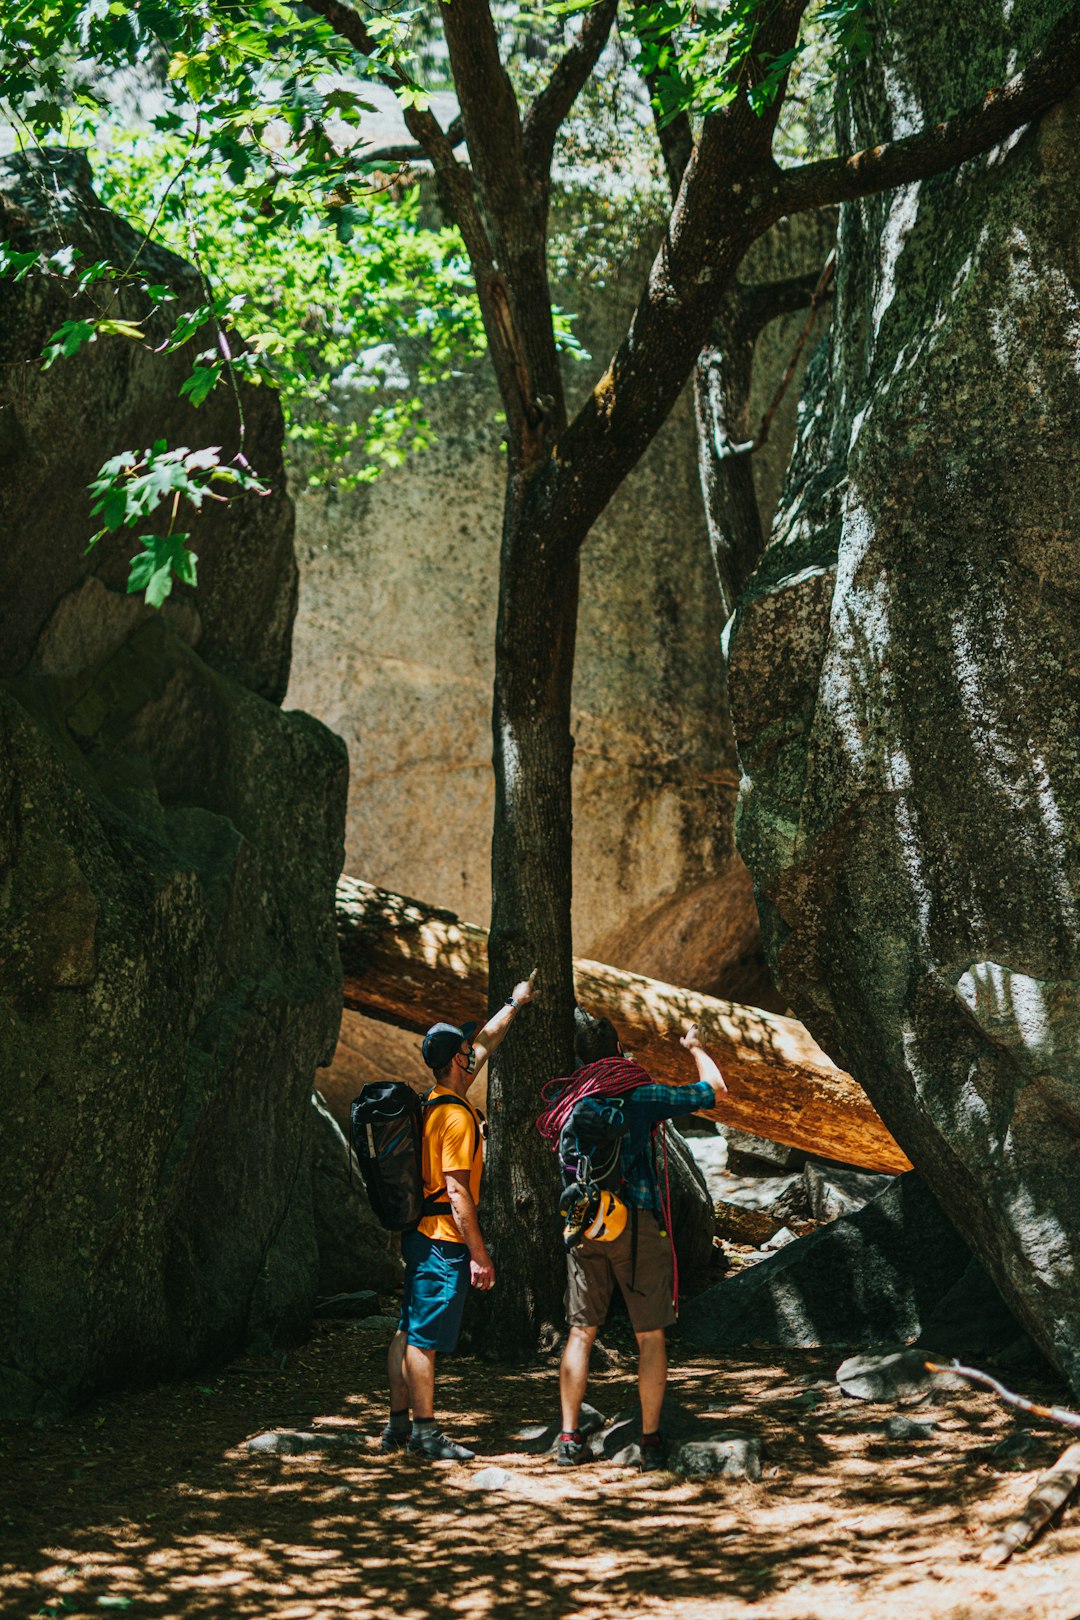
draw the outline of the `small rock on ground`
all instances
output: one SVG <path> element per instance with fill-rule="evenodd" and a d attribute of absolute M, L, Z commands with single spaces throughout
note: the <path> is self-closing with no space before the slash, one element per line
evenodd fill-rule
<path fill-rule="evenodd" d="M 936 1426 L 933 1422 L 916 1420 L 897 1414 L 888 1418 L 882 1427 L 882 1432 L 886 1438 L 892 1439 L 917 1441 L 932 1438 Z"/>
<path fill-rule="evenodd" d="M 992 1447 L 989 1452 L 989 1458 L 997 1466 L 1015 1466 L 1022 1468 L 1029 1466 L 1033 1453 L 1043 1450 L 1045 1442 L 1031 1430 L 1021 1429 L 1009 1435 Z"/>
<path fill-rule="evenodd" d="M 514 1439 L 522 1443 L 518 1449 L 531 1454 L 540 1455 L 554 1451 L 561 1429 L 559 1423 L 545 1425 L 535 1424 L 526 1425 L 515 1433 Z M 607 1418 L 589 1403 L 582 1403 L 579 1417 L 579 1429 L 586 1439 L 602 1430 L 608 1422 Z"/>
<path fill-rule="evenodd" d="M 355 1447 L 366 1444 L 364 1437 L 345 1433 L 300 1431 L 266 1431 L 255 1436 L 246 1441 L 244 1449 L 251 1453 L 267 1455 L 285 1456 Z"/>
<path fill-rule="evenodd" d="M 934 1353 L 917 1347 L 897 1351 L 861 1354 L 847 1358 L 837 1370 L 836 1381 L 844 1394 L 861 1400 L 879 1402 L 922 1400 L 933 1389 L 961 1390 L 965 1383 L 954 1375 L 929 1372 L 925 1362 L 938 1360 Z"/>
<path fill-rule="evenodd" d="M 705 1440 L 688 1441 L 679 1447 L 672 1458 L 670 1466 L 674 1472 L 690 1477 L 723 1476 L 757 1481 L 761 1476 L 761 1442 L 752 1436 L 728 1433 Z"/>
<path fill-rule="evenodd" d="M 481 1491 L 498 1491 L 512 1486 L 519 1481 L 519 1476 L 501 1467 L 491 1466 L 471 1475 L 465 1483 L 465 1489 Z"/>

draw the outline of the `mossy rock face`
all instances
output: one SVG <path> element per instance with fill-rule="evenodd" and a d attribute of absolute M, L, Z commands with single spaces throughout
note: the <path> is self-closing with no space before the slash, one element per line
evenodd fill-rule
<path fill-rule="evenodd" d="M 165 440 L 171 448 L 219 446 L 226 459 L 241 450 L 271 490 L 224 506 L 208 502 L 197 522 L 198 592 L 182 591 L 206 661 L 278 703 L 287 686 L 298 573 L 293 547 L 293 510 L 284 486 L 282 414 L 273 389 L 242 385 L 243 424 L 230 388 L 215 389 L 197 411 L 180 394 L 199 341 L 171 355 L 152 353 L 142 344 L 107 336 L 43 372 L 40 351 L 64 321 L 100 312 L 55 279 L 32 275 L 21 281 L 0 277 L 0 532 L 4 535 L 0 600 L 0 676 L 13 674 L 26 662 L 62 596 L 92 575 L 114 589 L 125 589 L 130 554 L 138 549 L 131 537 L 113 537 L 86 555 L 86 546 L 99 521 L 91 517 L 87 486 L 110 456 Z M 163 344 L 177 315 L 205 301 L 196 269 L 163 247 L 144 244 L 140 233 L 98 203 L 86 154 L 56 149 L 0 158 L 0 237 L 19 251 L 53 252 L 70 241 L 88 265 L 103 260 L 122 268 L 136 260 L 147 281 L 168 285 L 176 299 L 143 327 L 152 344 Z M 148 300 L 134 286 L 101 282 L 113 316 L 146 323 Z"/>
<path fill-rule="evenodd" d="M 840 267 L 830 342 L 810 371 L 797 447 L 768 552 L 741 605 L 731 639 L 731 694 L 744 774 L 738 841 L 756 882 L 770 961 L 782 990 L 828 1052 L 856 1076 L 1040 1348 L 1080 1387 L 1080 1288 L 1074 1258 L 1080 1219 L 1080 935 L 1077 898 L 1080 861 L 1080 468 L 1074 451 L 1080 431 L 1080 111 L 1075 97 L 991 153 L 939 178 L 843 211 Z M 880 49 L 858 75 L 842 140 L 856 147 L 896 135 L 970 102 L 1029 56 L 1064 5 L 933 7 L 928 0 L 903 0 L 880 18 Z M 771 707 L 756 703 L 771 670 Z"/>
<path fill-rule="evenodd" d="M 6 1212 L 0 1246 L 0 1379 L 9 1414 L 57 1407 L 96 1387 L 190 1367 L 245 1340 L 288 1340 L 307 1322 L 318 1270 L 311 1186 L 311 1085 L 316 1065 L 331 1056 L 341 1004 L 332 897 L 340 863 L 346 771 L 343 746 L 315 720 L 279 709 L 212 670 L 163 619 L 141 621 L 99 668 L 62 681 L 32 668 L 0 686 L 0 740 L 6 789 L 0 823 L 0 1108 L 0 1204 Z"/>
<path fill-rule="evenodd" d="M 305 1328 L 320 1276 L 319 1231 L 313 1207 L 313 1077 L 333 1053 L 341 1007 L 333 893 L 342 862 L 347 765 L 343 743 L 309 716 L 277 707 L 287 676 L 296 577 L 291 508 L 280 480 L 281 419 L 270 393 L 249 402 L 249 452 L 280 493 L 224 508 L 199 536 L 200 590 L 179 590 L 159 614 L 123 593 L 127 551 L 114 540 L 83 556 L 90 521 L 85 483 L 108 454 L 168 432 L 171 442 L 226 442 L 224 417 L 195 418 L 175 396 L 181 378 L 132 345 L 100 343 L 42 376 L 34 360 L 43 328 L 60 324 L 46 285 L 0 282 L 0 501 L 5 539 L 0 567 L 0 1416 L 54 1413 L 100 1388 L 186 1370 L 244 1344 L 286 1343 Z M 131 231 L 94 204 L 81 157 L 56 160 L 57 208 L 91 260 L 135 248 Z M 46 244 L 53 221 L 34 216 L 41 189 L 21 159 L 0 162 L 0 236 Z M 157 254 L 152 270 L 189 300 L 198 288 L 183 261 Z"/>

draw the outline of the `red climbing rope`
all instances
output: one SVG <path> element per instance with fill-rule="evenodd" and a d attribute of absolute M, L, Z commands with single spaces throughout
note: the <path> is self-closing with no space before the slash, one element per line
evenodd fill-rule
<path fill-rule="evenodd" d="M 576 1104 L 584 1097 L 624 1093 L 641 1085 L 653 1083 L 652 1076 L 638 1064 L 627 1058 L 611 1057 L 583 1067 L 570 1077 L 549 1082 L 541 1091 L 549 1106 L 537 1121 L 537 1129 L 553 1150 L 557 1150 L 560 1134 Z"/>

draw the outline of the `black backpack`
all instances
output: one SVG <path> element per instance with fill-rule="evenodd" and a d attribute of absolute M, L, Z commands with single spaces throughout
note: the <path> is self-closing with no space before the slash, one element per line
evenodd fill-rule
<path fill-rule="evenodd" d="M 471 1106 L 456 1094 L 422 1098 L 404 1082 L 366 1084 L 350 1106 L 350 1139 L 373 1211 L 381 1226 L 392 1232 L 413 1230 L 424 1216 L 450 1213 L 451 1207 L 445 1192 L 424 1198 L 422 1171 L 422 1140 L 425 1117 L 434 1109 L 445 1104 L 461 1105 L 473 1116 L 475 1135 L 473 1155 L 478 1151 L 481 1133 Z"/>
<path fill-rule="evenodd" d="M 557 1151 L 563 1189 L 560 1200 L 564 1245 L 567 1250 L 577 1245 L 599 1208 L 601 1192 L 619 1193 L 623 1183 L 620 1160 L 623 1139 L 628 1128 L 625 1107 L 628 1094 L 604 1096 L 586 1096 L 576 1103 L 560 1134 Z"/>

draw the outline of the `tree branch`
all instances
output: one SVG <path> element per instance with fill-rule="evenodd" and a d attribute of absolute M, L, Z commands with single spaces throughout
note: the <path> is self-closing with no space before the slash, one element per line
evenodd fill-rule
<path fill-rule="evenodd" d="M 496 235 L 506 230 L 509 222 L 517 219 L 525 205 L 525 177 L 520 116 L 513 87 L 500 56 L 498 38 L 488 0 L 456 0 L 441 8 L 441 19 L 472 166 Z"/>
<path fill-rule="evenodd" d="M 551 496 L 551 522 L 567 517 L 582 540 L 620 482 L 639 459 L 681 391 L 706 341 L 748 246 L 781 216 L 773 188 L 778 171 L 771 155 L 772 121 L 757 117 L 743 94 L 706 120 L 683 173 L 666 232 L 626 334 L 607 369 L 560 440 Z M 807 0 L 777 0 L 762 22 L 755 49 L 764 61 L 773 61 L 794 44 Z"/>
<path fill-rule="evenodd" d="M 407 127 L 443 182 L 452 211 L 476 274 L 490 273 L 494 256 L 484 223 L 477 204 L 470 171 L 454 157 L 454 148 L 462 138 L 463 124 L 459 130 L 459 118 L 453 121 L 448 131 L 444 131 L 431 110 L 408 106 L 402 110 Z M 378 44 L 357 12 L 340 0 L 306 0 L 309 6 L 361 55 L 378 60 Z M 398 65 L 381 64 L 378 76 L 382 82 L 395 91 L 411 82 Z"/>
<path fill-rule="evenodd" d="M 980 1370 L 962 1365 L 958 1360 L 954 1359 L 946 1366 L 927 1360 L 924 1364 L 927 1370 L 933 1374 L 951 1374 L 982 1385 L 992 1391 L 1006 1404 L 1031 1415 L 1060 1424 L 1072 1430 L 1080 1430 L 1080 1413 L 1054 1405 L 1049 1407 L 1031 1401 L 1010 1391 L 995 1378 Z"/>
<path fill-rule="evenodd" d="M 934 176 L 988 150 L 1066 96 L 1080 80 L 1080 7 L 1075 7 L 1051 31 L 1044 45 L 1027 67 L 1001 87 L 989 90 L 979 105 L 922 131 L 845 157 L 823 160 L 779 173 L 778 214 L 795 214 L 822 205 L 848 202 L 889 188 Z"/>
<path fill-rule="evenodd" d="M 558 131 L 592 72 L 608 38 L 617 10 L 618 0 L 599 0 L 584 20 L 575 40 L 565 51 L 544 88 L 537 96 L 525 117 L 523 125 L 523 147 L 525 166 L 534 177 L 546 178 L 550 173 L 554 144 Z"/>
<path fill-rule="evenodd" d="M 815 321 L 819 306 L 828 294 L 836 265 L 836 253 L 834 248 L 815 284 L 813 278 L 793 278 L 789 281 L 750 289 L 750 293 L 758 295 L 759 309 L 744 316 L 753 335 L 750 341 L 755 341 L 765 325 L 782 314 L 809 306 L 808 317 L 797 339 L 781 381 L 763 415 L 757 433 L 747 442 L 714 447 L 719 460 L 756 453 L 767 441 L 773 420 L 795 374 L 798 363 Z M 812 282 L 809 297 L 805 297 L 805 284 L 808 279 Z M 775 289 L 778 295 L 774 299 L 764 296 Z"/>
<path fill-rule="evenodd" d="M 809 307 L 815 298 L 821 279 L 819 272 L 810 272 L 806 274 L 771 282 L 740 286 L 739 291 L 743 317 L 754 339 L 774 320 Z"/>
<path fill-rule="evenodd" d="M 402 144 L 382 147 L 360 154 L 360 161 L 366 164 L 395 165 L 432 161 L 428 151 L 422 144 L 408 145 Z M 447 128 L 445 134 L 448 143 L 452 149 L 462 143 L 465 139 L 463 122 L 459 113 Z"/>

